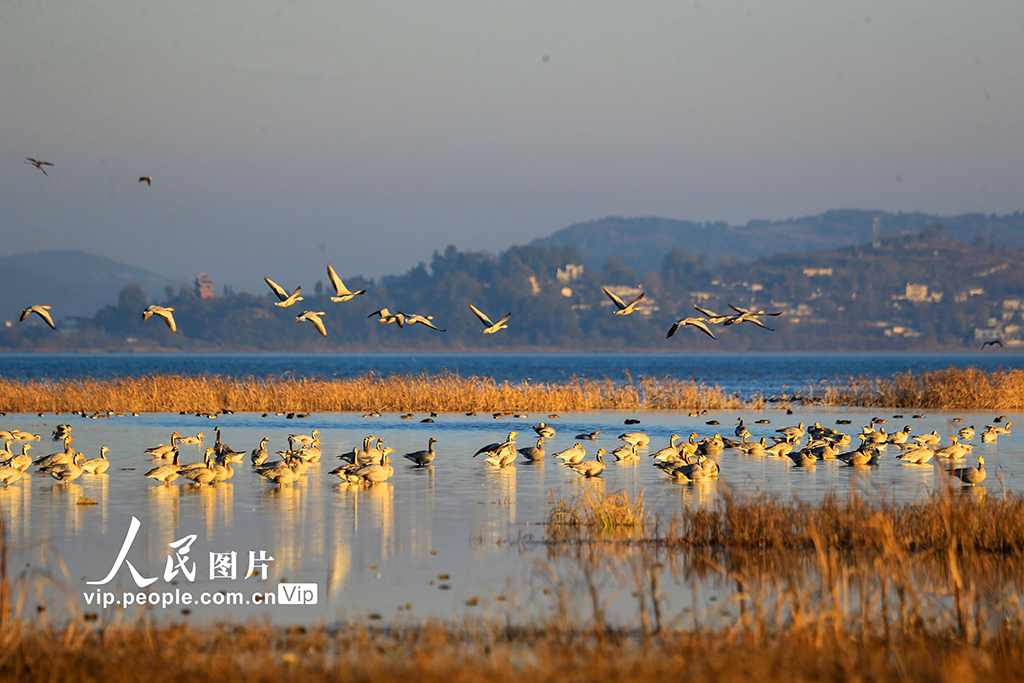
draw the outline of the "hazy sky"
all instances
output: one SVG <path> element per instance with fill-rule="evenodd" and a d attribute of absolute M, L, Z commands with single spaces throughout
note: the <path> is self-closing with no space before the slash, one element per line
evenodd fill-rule
<path fill-rule="evenodd" d="M 448 245 L 497 252 L 574 223 L 614 215 L 745 222 L 753 218 L 782 219 L 838 208 L 955 213 L 1009 213 L 1024 208 L 1024 3 L 944 0 L 719 2 L 350 2 L 230 0 L 206 2 L 0 0 L 0 235 L 5 253 L 76 247 L 185 279 L 205 270 L 220 284 L 263 293 L 263 274 L 287 286 L 313 286 L 329 260 L 342 275 L 399 273 Z M 54 162 L 49 178 L 21 161 L 26 155 Z M 151 188 L 136 182 L 141 174 L 155 177 Z"/>

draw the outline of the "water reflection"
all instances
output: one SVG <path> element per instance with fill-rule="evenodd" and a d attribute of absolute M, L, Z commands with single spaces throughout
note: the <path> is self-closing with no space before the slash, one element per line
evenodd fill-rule
<path fill-rule="evenodd" d="M 828 460 L 807 468 L 794 467 L 789 459 L 742 456 L 728 449 L 715 458 L 721 468 L 720 479 L 684 484 L 663 475 L 642 452 L 640 463 L 610 462 L 601 478 L 586 479 L 550 460 L 497 469 L 468 457 L 483 443 L 502 440 L 509 431 L 523 430 L 523 420 L 443 415 L 430 425 L 387 416 L 374 420 L 372 430 L 400 453 L 421 449 L 428 435 L 442 433 L 446 447 L 428 468 L 398 464 L 390 481 L 368 488 L 346 484 L 327 474 L 335 461 L 312 466 L 297 483 L 279 488 L 257 476 L 248 464 L 236 466 L 232 480 L 199 487 L 179 479 L 167 488 L 140 476 L 153 462 L 143 448 L 166 440 L 171 431 L 193 434 L 201 428 L 191 416 L 155 415 L 92 422 L 69 417 L 84 451 L 104 442 L 118 454 L 118 467 L 101 476 L 84 476 L 67 485 L 34 475 L 0 490 L 0 509 L 12 540 L 22 547 L 37 539 L 52 539 L 66 559 L 72 576 L 101 577 L 109 570 L 133 515 L 143 524 L 130 558 L 147 577 L 162 573 L 171 543 L 193 533 L 199 537 L 192 558 L 202 563 L 208 552 L 238 551 L 240 565 L 247 559 L 247 550 L 265 549 L 272 557 L 267 586 L 281 580 L 317 582 L 324 594 L 323 604 L 279 617 L 260 608 L 236 610 L 231 615 L 314 621 L 334 618 L 340 612 L 393 614 L 396 606 L 414 602 L 418 615 L 449 615 L 470 596 L 507 592 L 506 581 L 523 581 L 531 562 L 544 554 L 509 548 L 521 534 L 538 533 L 551 495 L 561 498 L 584 494 L 595 497 L 625 492 L 631 501 L 643 494 L 648 511 L 665 518 L 683 508 L 711 507 L 725 495 L 755 496 L 763 493 L 813 502 L 831 494 L 843 497 L 853 492 L 872 500 L 907 502 L 938 487 L 948 487 L 965 500 L 1002 494 L 994 473 L 984 486 L 961 488 L 935 465 L 916 466 L 895 462 L 896 449 L 890 447 L 877 467 L 853 468 Z M 265 434 L 277 443 L 296 428 L 283 418 L 225 414 L 218 418 L 225 440 L 241 450 L 254 448 Z M 1011 491 L 1024 486 L 1024 441 L 1012 435 L 978 447 Z M 365 436 L 369 422 L 356 415 L 315 416 L 325 456 L 348 451 Z M 550 443 L 551 453 L 573 445 L 573 434 L 601 429 L 613 435 L 621 432 L 622 414 L 564 414 Z M 674 433 L 710 435 L 702 417 L 688 418 L 670 412 L 639 415 L 653 443 L 662 444 Z M 832 423 L 840 416 L 865 424 L 876 411 L 809 410 L 788 418 L 767 410 L 775 425 L 749 425 L 756 438 L 796 421 Z M 49 433 L 53 425 L 35 416 L 8 416 L 20 429 Z M 948 414 L 914 422 L 915 432 L 944 431 Z M 612 449 L 619 443 L 609 435 L 593 445 Z M 691 588 L 681 580 L 669 590 L 688 593 Z M 714 417 L 732 422 L 736 417 L 732 411 Z M 205 613 L 216 617 L 226 614 L 211 607 Z M 96 505 L 78 505 L 82 497 L 96 501 Z M 617 571 L 629 574 L 633 565 L 623 564 Z M 973 424 L 985 424 L 986 416 L 975 416 Z"/>

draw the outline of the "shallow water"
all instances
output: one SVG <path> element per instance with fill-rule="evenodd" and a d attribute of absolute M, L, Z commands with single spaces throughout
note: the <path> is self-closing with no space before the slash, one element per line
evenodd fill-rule
<path fill-rule="evenodd" d="M 583 442 L 591 458 L 597 447 L 616 448 L 621 431 L 644 431 L 652 437 L 650 453 L 666 445 L 671 433 L 730 434 L 740 412 L 729 411 L 692 418 L 676 412 L 624 414 L 609 412 L 496 420 L 489 416 L 442 415 L 431 425 L 389 414 L 376 419 L 338 413 L 297 420 L 251 414 L 223 415 L 216 420 L 167 414 L 92 420 L 71 416 L 7 415 L 0 425 L 48 435 L 59 421 L 72 424 L 76 447 L 90 458 L 109 445 L 112 465 L 108 473 L 60 485 L 40 473 L 0 490 L 0 508 L 14 549 L 8 573 L 50 571 L 54 576 L 53 602 L 69 594 L 81 610 L 110 620 L 120 613 L 113 606 L 104 610 L 84 601 L 86 591 L 139 592 L 126 565 L 103 587 L 85 584 L 103 579 L 112 567 L 134 516 L 141 524 L 127 558 L 145 578 L 158 577 L 150 592 L 233 593 L 275 592 L 280 581 L 315 583 L 318 603 L 305 606 L 224 605 L 148 607 L 153 619 L 266 617 L 282 623 L 331 623 L 346 618 L 453 617 L 513 609 L 533 614 L 549 608 L 541 586 L 559 582 L 565 568 L 553 565 L 543 546 L 516 542 L 526 537 L 544 538 L 543 520 L 549 495 L 568 497 L 579 491 L 641 495 L 655 514 L 667 516 L 686 505 L 710 505 L 726 491 L 747 495 L 768 494 L 814 501 L 832 492 L 908 502 L 949 481 L 936 467 L 903 465 L 888 450 L 880 468 L 858 469 L 827 461 L 811 468 L 794 468 L 788 459 L 749 458 L 727 449 L 720 457 L 721 480 L 683 485 L 667 478 L 647 461 L 629 465 L 610 463 L 602 479 L 582 480 L 549 455 L 573 444 L 575 433 L 603 430 L 598 442 Z M 202 430 L 212 444 L 215 424 L 222 426 L 224 442 L 248 452 L 266 435 L 271 453 L 286 447 L 286 435 L 320 429 L 324 459 L 295 485 L 279 488 L 257 476 L 245 462 L 230 481 L 203 488 L 179 481 L 166 488 L 142 476 L 154 464 L 143 448 L 168 441 L 173 430 L 187 435 Z M 396 456 L 394 478 L 365 491 L 342 484 L 327 472 L 367 434 L 382 437 L 397 455 L 425 448 L 429 435 L 438 439 L 434 466 L 418 469 Z M 470 457 L 481 445 L 502 440 L 509 430 L 518 430 L 521 445 L 533 444 L 531 426 L 543 420 L 557 428 L 545 461 L 498 470 Z M 1024 446 L 1015 434 L 991 444 L 976 443 L 974 455 L 984 455 L 990 476 L 983 488 L 991 495 L 1024 489 Z M 833 425 L 840 416 L 854 421 L 842 429 L 853 435 L 878 409 L 799 409 L 791 416 L 775 410 L 742 413 L 756 438 L 797 422 Z M 932 412 L 922 419 L 893 419 L 889 412 L 889 432 L 910 424 L 916 433 L 936 430 L 945 437 L 972 423 L 980 432 L 994 415 L 965 413 L 963 423 L 953 423 L 954 412 Z M 163 578 L 171 542 L 196 534 L 184 567 L 196 566 L 194 581 L 180 572 L 168 583 Z M 669 605 L 678 609 L 709 597 L 715 586 L 701 584 L 695 598 L 691 582 L 681 579 L 663 588 Z M 237 552 L 236 579 L 210 579 L 210 553 Z M 245 578 L 250 550 L 272 556 L 266 578 Z M 33 442 L 33 457 L 60 450 L 56 441 Z M 202 460 L 198 448 L 182 446 L 182 463 Z M 627 613 L 634 604 L 620 598 L 611 605 Z M 639 426 L 623 427 L 625 417 L 641 418 Z M 97 505 L 77 505 L 82 496 L 96 501 Z M 25 594 L 29 610 L 36 600 L 34 592 Z M 770 419 L 771 425 L 749 424 L 758 419 Z M 58 555 L 68 570 L 63 577 Z"/>

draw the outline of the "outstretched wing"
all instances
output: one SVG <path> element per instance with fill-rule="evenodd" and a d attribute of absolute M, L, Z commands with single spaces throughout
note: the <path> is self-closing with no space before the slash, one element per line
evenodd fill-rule
<path fill-rule="evenodd" d="M 327 271 L 329 279 L 337 295 L 339 296 L 350 293 L 344 285 L 341 279 L 331 265 L 332 264 L 327 264 Z"/>
<path fill-rule="evenodd" d="M 645 297 L 645 292 L 641 292 L 637 297 L 630 302 L 627 307 L 633 306 L 635 304 Z"/>
<path fill-rule="evenodd" d="M 606 288 L 602 286 L 602 291 L 608 296 L 619 310 L 626 308 L 626 306 L 620 298 Z M 641 293 L 641 298 L 643 295 Z"/>
<path fill-rule="evenodd" d="M 751 313 L 751 311 L 736 306 L 730 303 L 727 305 L 735 311 L 742 314 L 747 313 Z"/>
<path fill-rule="evenodd" d="M 177 330 L 175 321 L 172 313 L 173 309 L 169 308 L 163 308 L 154 312 L 155 314 L 162 318 L 172 333 L 176 333 Z"/>
<path fill-rule="evenodd" d="M 285 289 L 267 277 L 264 278 L 265 281 L 275 294 L 281 301 L 287 300 L 289 296 Z"/>
<path fill-rule="evenodd" d="M 478 318 L 482 322 L 489 327 L 493 325 L 490 319 L 482 312 L 473 305 L 469 303 L 469 307 L 471 310 Z M 506 316 L 506 320 L 509 318 Z"/>

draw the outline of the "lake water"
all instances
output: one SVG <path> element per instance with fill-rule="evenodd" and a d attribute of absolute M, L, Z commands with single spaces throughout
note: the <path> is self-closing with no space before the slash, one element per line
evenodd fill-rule
<path fill-rule="evenodd" d="M 550 496 L 623 492 L 644 498 L 653 513 L 667 516 L 686 505 L 710 505 L 726 491 L 750 496 L 762 493 L 813 501 L 831 492 L 908 501 L 950 481 L 934 466 L 911 466 L 894 461 L 891 450 L 880 467 L 862 470 L 827 461 L 806 469 L 793 467 L 789 460 L 741 456 L 729 449 L 719 456 L 721 480 L 696 484 L 677 484 L 645 461 L 629 465 L 610 463 L 602 479 L 582 480 L 552 459 L 498 470 L 470 456 L 483 444 L 502 440 L 509 429 L 521 432 L 520 443 L 531 444 L 531 426 L 544 419 L 559 431 L 548 445 L 549 453 L 571 446 L 577 433 L 603 429 L 600 441 L 584 442 L 590 458 L 597 447 L 616 448 L 626 416 L 642 420 L 629 430 L 642 430 L 652 437 L 650 452 L 667 444 L 670 434 L 730 432 L 737 416 L 772 421 L 767 425 L 750 425 L 755 438 L 799 421 L 834 425 L 838 417 L 852 419 L 851 433 L 880 411 L 808 408 L 787 416 L 782 410 L 713 413 L 695 419 L 679 413 L 628 414 L 611 412 L 496 420 L 488 416 L 440 415 L 432 425 L 390 414 L 371 419 L 349 414 L 318 415 L 300 420 L 245 414 L 223 415 L 216 420 L 167 414 L 92 420 L 71 416 L 6 415 L 1 425 L 48 435 L 58 422 L 73 424 L 74 445 L 93 458 L 102 444 L 111 447 L 109 473 L 61 484 L 40 473 L 0 490 L 0 508 L 12 547 L 8 574 L 30 576 L 31 590 L 21 590 L 32 618 L 40 572 L 54 577 L 45 592 L 53 614 L 69 602 L 104 621 L 135 615 L 139 610 L 99 609 L 85 597 L 140 592 L 126 564 L 102 587 L 86 583 L 105 579 L 119 554 L 134 516 L 141 527 L 125 557 L 143 578 L 158 578 L 145 592 L 169 597 L 169 605 L 145 609 L 152 619 L 269 618 L 280 623 L 332 623 L 355 618 L 410 619 L 500 615 L 513 608 L 526 621 L 552 608 L 543 586 L 574 587 L 582 602 L 583 590 L 573 564 L 550 558 L 544 545 L 516 543 L 525 537 L 544 538 L 542 523 Z M 257 476 L 246 461 L 230 481 L 200 488 L 179 479 L 167 488 L 142 477 L 154 464 L 143 448 L 168 441 L 172 431 L 212 436 L 214 424 L 221 425 L 224 441 L 239 450 L 251 450 L 265 434 L 272 452 L 285 447 L 287 434 L 320 429 L 325 458 L 295 485 L 279 488 Z M 399 454 L 424 448 L 430 435 L 438 439 L 434 466 L 416 469 L 398 457 L 390 481 L 365 490 L 343 485 L 327 472 L 368 433 L 380 437 Z M 975 447 L 991 473 L 985 487 L 990 495 L 1000 495 L 999 473 L 1007 490 L 1020 491 L 1024 482 L 1024 448 L 1015 434 Z M 714 596 L 721 584 L 701 582 L 695 594 L 692 580 L 681 575 L 663 584 L 667 610 L 677 611 Z M 316 585 L 316 605 L 267 607 L 251 603 L 253 593 L 276 592 L 281 581 Z M 963 425 L 991 423 L 992 414 L 964 414 L 965 423 L 952 422 L 953 413 L 930 413 L 921 419 L 893 419 L 889 410 L 890 428 L 911 424 L 915 432 L 936 430 L 945 437 Z M 164 574 L 173 543 L 194 534 L 184 567 L 196 566 L 192 580 L 181 570 L 166 583 Z M 235 579 L 210 579 L 211 553 L 235 553 Z M 175 603 L 182 593 L 225 600 L 236 592 L 251 604 L 198 606 Z M 605 587 L 619 596 L 610 605 L 628 622 L 635 605 L 613 576 Z M 242 578 L 262 550 L 266 552 L 267 577 Z M 34 442 L 34 455 L 60 450 L 54 441 Z M 182 447 L 183 463 L 201 460 L 197 447 Z M 98 504 L 78 505 L 82 496 Z"/>
<path fill-rule="evenodd" d="M 290 375 L 295 377 L 348 378 L 372 372 L 380 375 L 455 372 L 462 376 L 488 376 L 500 381 L 531 380 L 558 382 L 573 377 L 620 380 L 628 377 L 671 375 L 678 379 L 691 379 L 747 396 L 758 392 L 766 396 L 802 390 L 832 380 L 853 377 L 889 377 L 898 372 L 918 372 L 956 367 L 974 367 L 987 370 L 1024 368 L 1024 354 L 997 352 L 970 354 L 470 354 L 12 354 L 0 354 L 0 377 L 12 379 L 100 378 L 174 372 L 186 375 L 214 374 L 263 377 Z"/>
<path fill-rule="evenodd" d="M 0 509 L 11 543 L 8 570 L 27 617 L 56 619 L 68 610 L 96 615 L 102 621 L 134 617 L 141 609 L 96 602 L 142 592 L 170 602 L 142 610 L 153 620 L 269 619 L 279 623 L 333 623 L 348 619 L 410 620 L 512 615 L 525 621 L 546 614 L 559 590 L 585 592 L 574 565 L 552 557 L 544 545 L 522 541 L 544 537 L 543 519 L 551 496 L 624 492 L 644 499 L 653 513 L 666 517 L 686 506 L 713 504 L 725 491 L 745 495 L 766 494 L 815 501 L 832 492 L 908 502 L 950 482 L 936 467 L 903 465 L 888 451 L 880 468 L 854 469 L 829 461 L 807 469 L 793 467 L 788 459 L 746 457 L 728 449 L 719 457 L 721 480 L 696 484 L 678 484 L 644 461 L 630 465 L 610 463 L 602 479 L 583 480 L 551 459 L 499 470 L 470 457 L 481 445 L 502 440 L 509 430 L 520 431 L 520 445 L 533 445 L 531 426 L 545 420 L 559 432 L 547 445 L 550 454 L 573 445 L 575 434 L 602 429 L 601 440 L 584 443 L 591 458 L 597 447 L 615 449 L 621 431 L 644 431 L 652 437 L 650 452 L 666 445 L 672 433 L 729 434 L 741 414 L 756 438 L 797 422 L 834 425 L 839 417 L 853 421 L 842 429 L 853 434 L 876 414 L 890 418 L 890 432 L 910 423 L 916 433 L 936 430 L 946 439 L 962 426 L 991 424 L 993 414 L 940 412 L 913 420 L 911 410 L 895 411 L 809 408 L 795 410 L 725 411 L 694 418 L 676 412 L 568 414 L 496 420 L 489 416 L 441 415 L 431 424 L 393 414 L 371 419 L 351 414 L 319 414 L 296 420 L 252 414 L 223 415 L 216 419 L 161 414 L 94 420 L 71 416 L 6 415 L 0 426 L 43 434 L 31 454 L 38 457 L 60 449 L 48 437 L 57 423 L 71 423 L 77 449 L 94 458 L 103 444 L 110 448 L 111 470 L 64 485 L 38 473 L 0 490 Z M 746 394 L 789 392 L 846 376 L 883 377 L 897 372 L 973 366 L 988 369 L 1022 367 L 1024 358 L 1016 355 L 485 355 L 2 355 L 0 374 L 7 378 L 81 378 L 166 372 L 266 376 L 350 377 L 372 371 L 380 374 L 448 371 L 511 380 L 674 375 Z M 230 481 L 201 488 L 179 480 L 167 488 L 142 477 L 155 464 L 143 449 L 170 440 L 170 432 L 205 433 L 211 443 L 215 424 L 222 426 L 224 442 L 248 452 L 266 435 L 271 453 L 286 447 L 286 435 L 320 429 L 324 456 L 297 484 L 279 488 L 257 476 L 245 460 Z M 369 433 L 382 438 L 398 455 L 425 448 L 430 435 L 438 439 L 434 466 L 417 469 L 395 456 L 395 475 L 386 483 L 364 490 L 344 485 L 327 473 Z M 990 475 L 980 494 L 1024 488 L 1024 445 L 1012 434 L 993 444 L 976 444 L 974 455 L 984 455 Z M 725 588 L 720 581 L 692 582 L 683 572 L 663 584 L 667 613 L 697 606 Z M 316 586 L 316 604 L 288 606 L 254 603 L 254 595 L 289 593 L 298 583 Z M 635 608 L 628 587 L 606 576 L 611 610 L 628 622 Z M 104 584 L 121 551 L 134 517 L 140 525 L 118 571 Z M 235 578 L 211 577 L 211 565 L 229 568 L 233 552 Z M 182 446 L 183 463 L 202 460 L 200 450 Z M 142 579 L 157 578 L 146 590 L 137 587 L 129 562 Z M 215 603 L 185 605 L 184 593 Z M 250 563 L 267 571 L 245 579 Z M 638 418 L 641 424 L 624 428 L 625 418 Z M 220 604 L 237 594 L 244 604 Z"/>

